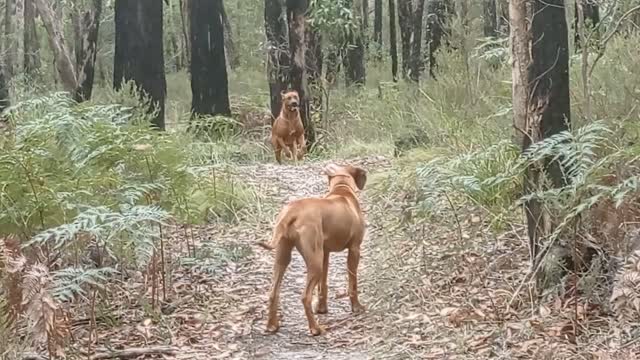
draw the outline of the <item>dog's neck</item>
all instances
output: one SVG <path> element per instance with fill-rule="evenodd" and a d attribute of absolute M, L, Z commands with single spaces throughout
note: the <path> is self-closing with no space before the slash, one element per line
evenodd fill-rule
<path fill-rule="evenodd" d="M 327 196 L 336 195 L 343 196 L 347 196 L 351 197 L 356 198 L 356 193 L 354 189 L 348 184 L 344 182 L 340 182 L 333 184 L 330 188 L 328 193 Z"/>

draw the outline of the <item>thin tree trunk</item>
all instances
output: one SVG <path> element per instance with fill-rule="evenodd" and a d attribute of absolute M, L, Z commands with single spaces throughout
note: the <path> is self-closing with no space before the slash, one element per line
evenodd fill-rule
<path fill-rule="evenodd" d="M 54 56 L 56 68 L 61 81 L 65 90 L 74 95 L 79 85 L 79 83 L 74 65 L 71 59 L 71 53 L 66 43 L 64 36 L 63 28 L 60 22 L 61 19 L 56 17 L 54 10 L 50 7 L 47 0 L 34 0 L 44 26 L 47 31 L 50 45 Z"/>
<path fill-rule="evenodd" d="M 151 103 L 149 111 L 155 111 L 152 124 L 160 130 L 165 130 L 164 113 L 165 109 L 166 83 L 164 68 L 163 23 L 163 0 L 115 0 L 115 43 L 114 66 L 114 88 L 119 91 L 125 82 L 132 80 L 138 89 L 150 97 Z"/>
<path fill-rule="evenodd" d="M 364 85 L 366 80 L 365 65 L 364 27 L 363 17 L 357 17 L 355 22 L 359 25 L 357 29 L 351 31 L 347 37 L 347 45 L 345 60 L 345 77 L 347 86 L 356 85 Z M 353 0 L 353 13 L 356 14 L 361 13 L 362 5 L 367 0 Z"/>
<path fill-rule="evenodd" d="M 92 0 L 92 8 L 86 11 L 81 22 L 81 34 L 79 46 L 76 50 L 78 82 L 79 84 L 74 96 L 75 100 L 79 102 L 91 99 L 94 82 L 96 55 L 97 57 L 97 45 L 101 12 L 102 12 L 102 0 Z"/>
<path fill-rule="evenodd" d="M 394 0 L 388 0 L 389 20 L 389 38 L 390 48 L 391 66 L 392 78 L 395 83 L 398 79 L 398 56 L 397 51 L 396 18 L 396 9 Z"/>
<path fill-rule="evenodd" d="M 484 36 L 493 38 L 497 37 L 498 31 L 496 0 L 484 0 L 483 5 L 483 24 Z"/>
<path fill-rule="evenodd" d="M 410 79 L 415 82 L 419 82 L 420 75 L 423 69 L 422 38 L 422 29 L 425 0 L 418 0 L 417 6 L 415 12 L 413 22 L 412 54 L 411 63 Z"/>
<path fill-rule="evenodd" d="M 311 149 L 315 142 L 315 130 L 311 121 L 307 85 L 305 57 L 306 48 L 305 39 L 305 14 L 307 10 L 308 4 L 306 0 L 289 0 L 287 3 L 287 16 L 289 27 L 289 40 L 291 60 L 291 66 L 290 77 L 292 89 L 298 92 L 300 100 L 300 113 L 305 131 L 305 136 L 307 143 L 307 148 Z"/>
<path fill-rule="evenodd" d="M 413 27 L 412 15 L 412 7 L 411 0 L 398 0 L 398 18 L 400 30 L 402 61 L 402 74 L 403 78 L 407 77 L 410 65 L 411 49 L 411 43 Z"/>
<path fill-rule="evenodd" d="M 383 25 L 383 0 L 374 0 L 374 27 L 373 40 L 376 45 L 376 53 L 379 60 L 382 53 L 383 43 L 382 31 Z"/>
<path fill-rule="evenodd" d="M 40 67 L 40 63 L 38 54 L 39 44 L 35 19 L 36 17 L 36 9 L 33 1 L 25 0 L 24 5 L 24 29 L 23 33 L 24 53 L 23 65 L 24 71 L 27 76 L 32 77 L 37 73 Z"/>
<path fill-rule="evenodd" d="M 589 33 L 595 29 L 600 21 L 599 6 L 594 0 L 575 0 L 574 5 L 575 12 L 574 15 L 574 43 L 576 52 L 581 49 L 581 36 L 582 30 L 588 36 Z M 584 26 L 580 23 L 579 12 L 579 6 L 581 6 L 584 18 Z"/>
<path fill-rule="evenodd" d="M 5 78 L 7 82 L 10 82 L 14 74 L 14 67 L 16 56 L 15 22 L 14 22 L 16 11 L 16 0 L 5 0 L 5 15 L 4 24 L 5 28 L 4 41 L 4 64 Z"/>
<path fill-rule="evenodd" d="M 270 96 L 270 106 L 273 122 L 280 112 L 281 92 L 287 89 L 287 85 L 289 82 L 289 52 L 287 35 L 288 33 L 286 19 L 284 10 L 279 0 L 265 0 L 265 10 L 264 14 L 265 24 L 265 30 L 267 42 L 266 46 L 267 50 L 267 72 Z"/>
<path fill-rule="evenodd" d="M 190 42 L 191 46 L 191 73 L 192 103 L 192 111 L 194 115 L 218 115 L 231 116 L 228 92 L 228 82 L 224 46 L 224 40 L 223 9 L 222 0 L 191 0 Z"/>

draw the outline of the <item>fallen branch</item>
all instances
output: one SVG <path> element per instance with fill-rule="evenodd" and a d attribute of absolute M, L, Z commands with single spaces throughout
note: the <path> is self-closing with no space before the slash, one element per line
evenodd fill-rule
<path fill-rule="evenodd" d="M 123 350 L 113 351 L 103 350 L 103 352 L 95 355 L 91 357 L 91 360 L 110 359 L 125 359 L 138 357 L 143 355 L 158 354 L 172 355 L 176 355 L 178 349 L 174 347 L 166 346 L 154 346 L 156 347 L 140 348 L 131 348 Z"/>

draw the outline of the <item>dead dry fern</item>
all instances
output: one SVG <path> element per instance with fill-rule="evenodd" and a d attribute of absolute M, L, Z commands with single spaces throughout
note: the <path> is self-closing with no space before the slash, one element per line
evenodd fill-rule
<path fill-rule="evenodd" d="M 48 352 L 51 357 L 59 357 L 64 355 L 64 339 L 67 331 L 62 310 L 51 294 L 52 278 L 47 267 L 42 264 L 35 264 L 25 274 L 22 286 L 23 292 L 23 301 L 24 313 L 27 323 L 27 333 L 37 344 L 46 346 Z"/>
<path fill-rule="evenodd" d="M 623 266 L 618 272 L 614 281 L 614 286 L 611 297 L 612 308 L 617 315 L 618 319 L 627 323 L 640 320 L 640 250 L 635 250 L 627 260 Z"/>

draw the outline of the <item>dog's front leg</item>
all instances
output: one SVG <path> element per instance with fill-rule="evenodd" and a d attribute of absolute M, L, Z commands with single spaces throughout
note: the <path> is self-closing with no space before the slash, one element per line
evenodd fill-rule
<path fill-rule="evenodd" d="M 348 271 L 348 291 L 349 297 L 351 302 L 352 312 L 359 313 L 365 311 L 365 307 L 359 302 L 358 297 L 357 274 L 358 267 L 360 255 L 360 251 L 359 247 L 354 247 L 349 249 L 348 257 L 347 261 Z"/>

